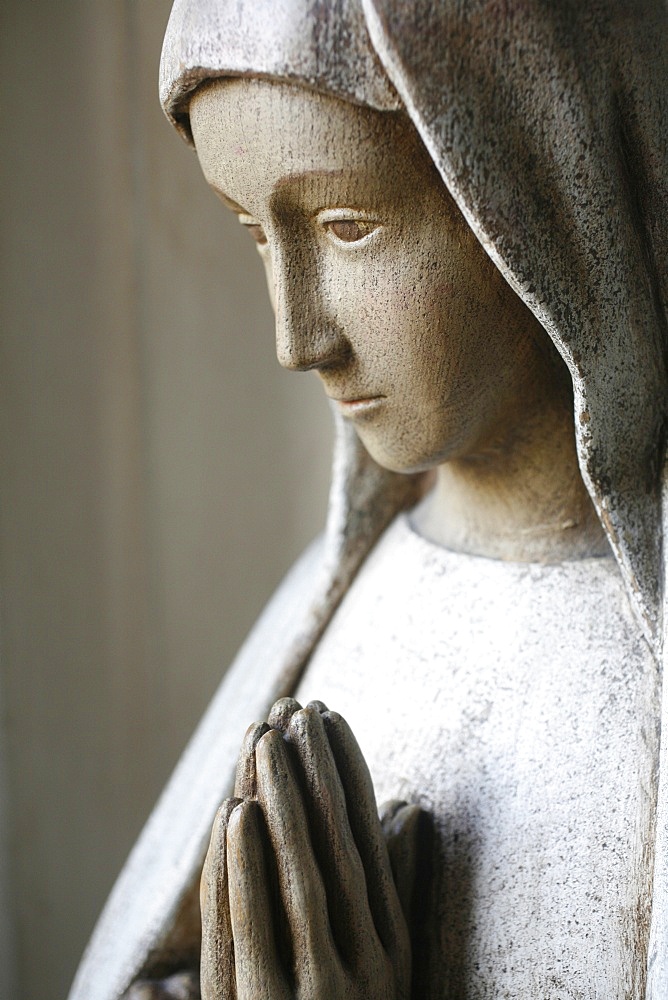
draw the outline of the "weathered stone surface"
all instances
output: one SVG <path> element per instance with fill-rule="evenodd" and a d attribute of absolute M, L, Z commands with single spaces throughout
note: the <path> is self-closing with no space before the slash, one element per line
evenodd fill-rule
<path fill-rule="evenodd" d="M 186 138 L 194 139 L 207 178 L 260 244 L 276 311 L 278 356 L 287 367 L 316 370 L 342 417 L 325 547 L 286 584 L 242 653 L 120 879 L 72 996 L 114 999 L 134 976 L 163 961 L 218 803 L 231 793 L 236 751 L 228 720 L 266 718 L 273 698 L 299 691 L 344 702 L 382 794 L 418 802 L 433 814 L 435 832 L 423 951 L 413 955 L 416 996 L 609 997 L 662 1000 L 668 990 L 666 769 L 658 754 L 665 559 L 661 538 L 667 404 L 667 9 L 659 2 L 586 4 L 407 2 L 282 3 L 263 19 L 256 4 L 177 0 L 164 47 L 161 88 L 165 109 Z M 235 795 L 216 823 L 206 876 L 204 972 L 206 998 L 371 995 L 358 977 L 343 981 L 327 947 L 294 940 L 286 980 L 266 916 L 264 866 L 274 850 L 284 906 L 299 878 L 317 884 L 308 841 L 279 850 L 285 823 L 317 830 L 326 813 L 308 793 L 320 770 L 306 767 L 297 794 L 280 728 L 254 731 L 243 750 Z M 433 484 L 437 484 L 411 516 L 413 529 L 396 521 L 366 558 L 395 512 Z M 341 831 L 340 811 L 321 839 L 320 863 L 326 867 Z M 326 938 L 328 894 L 307 905 Z M 342 881 L 343 899 L 361 880 L 349 872 Z M 382 996 L 404 996 L 378 974 Z M 368 941 L 362 926 L 344 948 Z M 129 907 L 133 916 L 121 930 L 119 915 Z"/>

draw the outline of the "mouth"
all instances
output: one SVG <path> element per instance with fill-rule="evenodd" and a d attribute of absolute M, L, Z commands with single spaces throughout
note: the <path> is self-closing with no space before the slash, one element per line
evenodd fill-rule
<path fill-rule="evenodd" d="M 338 398 L 330 397 L 336 404 L 339 410 L 343 415 L 351 418 L 373 412 L 381 405 L 386 398 L 383 394 L 374 396 L 349 398 Z"/>

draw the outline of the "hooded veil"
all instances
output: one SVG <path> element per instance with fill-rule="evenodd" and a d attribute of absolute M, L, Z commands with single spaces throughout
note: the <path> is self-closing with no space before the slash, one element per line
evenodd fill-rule
<path fill-rule="evenodd" d="M 474 234 L 512 287 L 535 314 L 568 366 L 574 385 L 576 439 L 581 472 L 617 560 L 641 629 L 659 660 L 663 655 L 665 558 L 662 543 L 666 503 L 665 445 L 668 402 L 668 16 L 664 0 L 411 0 L 176 0 L 165 37 L 160 80 L 162 107 L 182 134 L 191 142 L 188 108 L 191 95 L 203 81 L 225 76 L 265 77 L 302 85 L 381 110 L 405 108 Z M 137 975 L 159 975 L 197 958 L 196 885 L 215 809 L 232 787 L 238 735 L 228 733 L 226 721 L 241 711 L 248 719 L 264 717 L 274 699 L 293 691 L 309 655 L 361 562 L 393 515 L 420 495 L 424 477 L 388 473 L 367 456 L 352 431 L 339 421 L 328 522 L 324 539 L 304 556 L 276 594 L 235 661 L 133 851 L 103 913 L 72 989 L 71 1000 L 114 1000 Z M 660 775 L 648 999 L 668 996 L 668 839 L 664 763 Z"/>

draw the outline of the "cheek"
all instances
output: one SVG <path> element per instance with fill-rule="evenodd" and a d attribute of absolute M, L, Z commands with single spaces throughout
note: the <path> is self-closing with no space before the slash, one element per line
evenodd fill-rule
<path fill-rule="evenodd" d="M 444 274 L 421 275 L 419 280 L 403 287 L 389 297 L 387 313 L 390 336 L 394 335 L 400 349 L 415 368 L 421 368 L 428 390 L 438 386 L 449 395 L 453 390 L 452 379 L 459 377 L 471 348 L 471 316 L 475 312 L 476 304 L 470 288 Z"/>
<path fill-rule="evenodd" d="M 414 275 L 408 269 L 403 272 L 374 276 L 375 280 L 365 280 L 364 285 L 356 299 L 357 310 L 348 312 L 348 321 L 355 319 L 372 334 L 376 333 L 386 340 L 391 340 L 401 349 L 408 350 L 412 345 L 418 348 L 446 325 L 444 321 L 451 312 L 464 315 L 470 304 L 469 299 L 449 277 L 430 275 L 420 272 Z"/>
<path fill-rule="evenodd" d="M 436 383 L 442 386 L 450 378 L 464 376 L 470 392 L 470 372 L 465 372 L 467 355 L 477 352 L 480 322 L 479 275 L 472 274 L 458 247 L 443 247 L 439 244 L 438 251 L 422 252 L 413 257 L 404 253 L 392 261 L 373 264 L 367 260 L 363 269 L 337 275 L 335 301 L 338 322 L 351 341 L 360 360 L 385 366 L 387 370 L 406 369 L 422 373 L 432 388 Z M 450 384 L 445 390 L 448 394 L 454 390 Z"/>

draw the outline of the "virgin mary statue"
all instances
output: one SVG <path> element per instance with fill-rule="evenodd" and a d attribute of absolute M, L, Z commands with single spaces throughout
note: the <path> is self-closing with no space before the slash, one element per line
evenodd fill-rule
<path fill-rule="evenodd" d="M 290 369 L 315 369 L 334 408 L 337 434 L 327 527 L 283 582 L 232 665 L 121 874 L 78 971 L 70 1000 L 116 1000 L 123 995 L 174 996 L 196 977 L 200 954 L 199 879 L 217 808 L 233 791 L 240 739 L 247 724 L 269 718 L 251 739 L 257 785 L 240 783 L 226 813 L 229 886 L 251 913 L 247 922 L 214 912 L 220 947 L 204 954 L 206 999 L 352 997 L 666 1000 L 668 987 L 668 713 L 661 682 L 665 637 L 668 363 L 668 10 L 660 0 L 175 0 L 163 48 L 160 95 L 168 117 L 198 154 L 206 178 L 259 244 L 276 310 L 278 359 Z M 390 954 L 362 845 L 366 828 L 336 736 L 341 720 L 323 704 L 344 716 L 358 740 L 378 798 L 406 801 L 430 816 L 432 836 L 419 850 L 420 894 L 408 916 L 413 968 L 385 981 L 359 959 L 371 937 Z M 240 832 L 261 821 L 267 857 L 287 928 L 276 933 L 286 947 L 244 964 L 248 941 L 276 901 L 258 874 L 247 899 L 240 890 L 252 852 L 234 869 Z M 286 799 L 277 756 L 289 744 L 299 792 Z M 297 884 L 311 902 L 300 916 L 288 896 Z M 326 731 L 332 750 L 305 758 Z M 287 814 L 300 847 L 281 840 Z M 215 966 L 218 959 L 233 970 L 225 985 Z M 350 867 L 338 877 L 344 836 Z"/>

